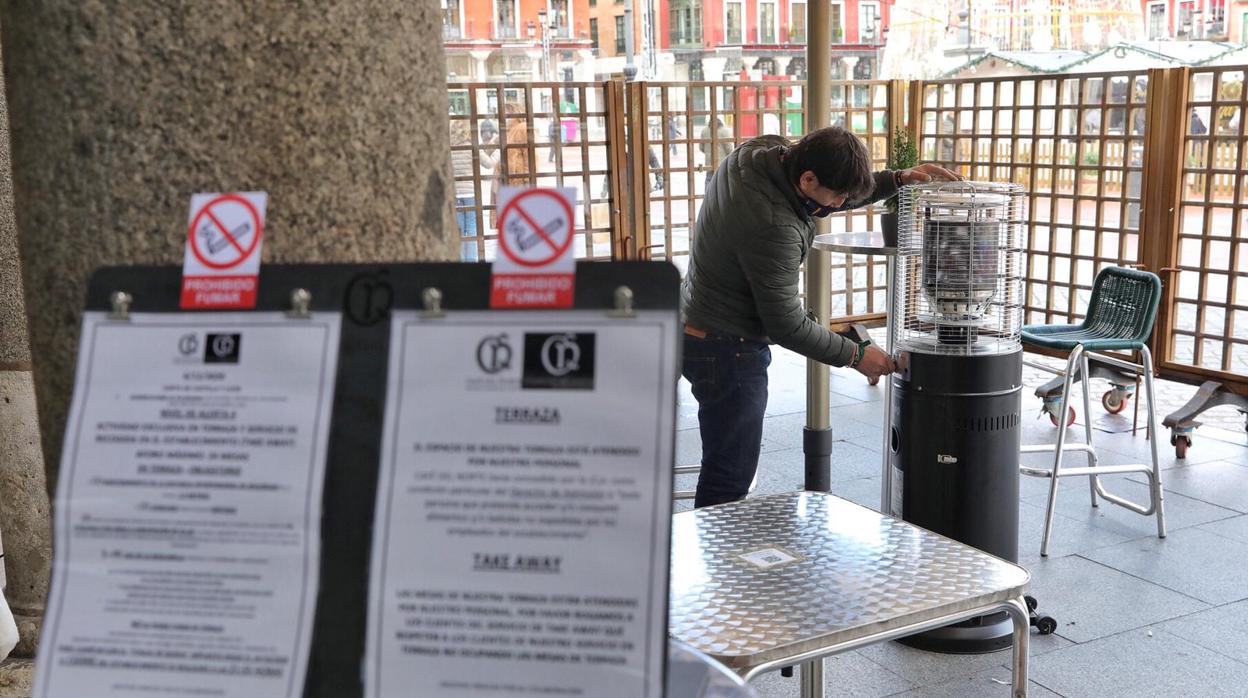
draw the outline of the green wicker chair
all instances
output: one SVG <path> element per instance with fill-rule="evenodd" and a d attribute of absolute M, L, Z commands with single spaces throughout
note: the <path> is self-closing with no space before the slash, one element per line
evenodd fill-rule
<path fill-rule="evenodd" d="M 1021 340 L 1028 345 L 1069 352 L 1057 420 L 1058 432 L 1056 443 L 1022 447 L 1022 453 L 1054 452 L 1053 469 L 1022 467 L 1021 474 L 1051 478 L 1041 552 L 1047 557 L 1059 479 L 1066 476 L 1088 476 L 1092 506 L 1098 506 L 1098 497 L 1146 516 L 1156 515 L 1158 536 L 1163 539 L 1166 534 L 1158 453 L 1152 356 L 1146 343 L 1152 332 L 1161 295 L 1161 281 L 1155 274 L 1121 267 L 1106 267 L 1096 276 L 1085 320 L 1080 325 L 1050 325 L 1024 326 Z M 1148 400 L 1147 425 L 1151 448 L 1152 464 L 1099 466 L 1093 445 L 1090 407 L 1089 364 L 1092 360 L 1142 375 Z M 1149 478 L 1150 504 L 1144 506 L 1106 492 L 1099 481 L 1099 475 L 1142 472 Z M 1084 376 L 1082 381 L 1086 443 L 1067 443 L 1069 401 L 1072 384 Z M 1070 450 L 1086 453 L 1087 467 L 1063 467 L 1063 455 Z M 1144 364 L 1135 364 L 1100 352 L 1139 352 Z M 1053 368 L 1027 361 L 1029 366 L 1057 373 Z"/>

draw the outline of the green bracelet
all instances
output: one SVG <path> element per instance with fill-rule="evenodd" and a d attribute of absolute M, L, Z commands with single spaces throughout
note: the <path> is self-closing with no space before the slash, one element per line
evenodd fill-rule
<path fill-rule="evenodd" d="M 856 368 L 857 366 L 865 356 L 865 348 L 871 344 L 871 340 L 864 340 L 857 343 L 856 355 L 850 365 L 851 368 Z"/>

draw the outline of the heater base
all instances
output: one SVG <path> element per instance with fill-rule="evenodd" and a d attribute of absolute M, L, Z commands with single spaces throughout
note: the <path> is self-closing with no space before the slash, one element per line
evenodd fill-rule
<path fill-rule="evenodd" d="M 1002 612 L 979 617 L 960 623 L 898 639 L 899 643 L 917 649 L 934 652 L 952 654 L 981 654 L 999 651 L 1011 647 L 1012 641 L 1013 624 L 1008 615 Z"/>

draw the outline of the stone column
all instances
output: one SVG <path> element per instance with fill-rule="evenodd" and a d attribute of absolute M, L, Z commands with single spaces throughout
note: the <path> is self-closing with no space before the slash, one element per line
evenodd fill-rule
<path fill-rule="evenodd" d="M 708 81 L 721 81 L 725 78 L 723 74 L 727 63 L 727 58 L 719 56 L 707 56 L 703 58 L 703 69 L 704 79 Z"/>
<path fill-rule="evenodd" d="M 0 25 L 11 115 L 15 209 L 26 284 L 35 382 L 49 480 L 54 480 L 70 393 L 85 283 L 92 268 L 110 264 L 180 264 L 191 193 L 261 189 L 270 193 L 264 262 L 451 260 L 457 257 L 458 235 L 454 218 L 447 138 L 447 100 L 439 7 L 433 0 L 323 0 L 312 3 L 257 0 L 241 3 L 168 3 L 157 0 L 48 0 L 37 3 L 0 3 Z"/>
<path fill-rule="evenodd" d="M 475 62 L 476 71 L 472 79 L 479 82 L 483 82 L 489 79 L 487 61 L 492 52 L 481 50 L 470 51 L 470 55 Z"/>
<path fill-rule="evenodd" d="M 13 654 L 32 657 L 38 641 L 38 619 L 42 616 L 49 583 L 51 548 L 50 515 L 38 421 L 16 226 L 14 222 L 7 107 L 0 93 L 0 531 L 3 535 L 5 559 L 0 575 L 5 577 L 4 594 L 18 621 L 21 640 Z"/>

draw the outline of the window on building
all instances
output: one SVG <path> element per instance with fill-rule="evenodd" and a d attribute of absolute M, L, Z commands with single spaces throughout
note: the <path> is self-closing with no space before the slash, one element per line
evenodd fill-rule
<path fill-rule="evenodd" d="M 775 1 L 760 0 L 758 4 L 758 42 L 764 44 L 773 44 L 777 42 L 777 34 L 778 36 L 777 23 L 778 15 Z"/>
<path fill-rule="evenodd" d="M 743 3 L 738 0 L 731 0 L 725 3 L 725 44 L 741 44 L 743 35 Z"/>
<path fill-rule="evenodd" d="M 572 15 L 570 0 L 548 0 L 548 20 L 552 27 L 553 36 L 561 38 L 571 38 Z"/>
<path fill-rule="evenodd" d="M 442 13 L 443 39 L 459 39 L 463 38 L 462 24 L 462 7 L 461 0 L 442 0 Z"/>
<path fill-rule="evenodd" d="M 615 54 L 620 55 L 624 54 L 626 49 L 625 44 L 625 27 L 624 18 L 621 14 L 614 17 L 615 27 Z"/>
<path fill-rule="evenodd" d="M 1151 40 L 1159 40 L 1165 38 L 1167 34 L 1166 19 L 1166 4 L 1163 2 L 1155 2 L 1148 5 L 1148 14 L 1147 18 L 1148 26 L 1148 38 Z"/>
<path fill-rule="evenodd" d="M 806 43 L 806 11 L 807 6 L 805 2 L 792 2 L 790 5 L 790 23 L 788 35 L 788 39 L 789 43 L 802 44 Z"/>
<path fill-rule="evenodd" d="M 494 25 L 494 34 L 496 38 L 517 38 L 516 7 L 517 0 L 495 0 Z"/>
<path fill-rule="evenodd" d="M 672 46 L 689 48 L 702 46 L 702 0 L 671 0 L 669 7 L 669 41 Z"/>
<path fill-rule="evenodd" d="M 1209 18 L 1208 33 L 1208 38 L 1212 40 L 1221 40 L 1226 38 L 1227 28 L 1225 6 L 1225 0 L 1211 0 L 1208 7 Z"/>
<path fill-rule="evenodd" d="M 596 7 L 597 5 L 597 0 L 589 0 L 589 3 L 588 3 L 590 7 Z"/>
<path fill-rule="evenodd" d="M 1193 24 L 1195 4 L 1192 0 L 1179 3 L 1177 19 L 1175 30 L 1176 38 L 1185 39 L 1196 37 L 1194 22 Z"/>
<path fill-rule="evenodd" d="M 598 20 L 592 17 L 589 21 L 591 43 L 594 49 L 599 49 L 599 39 Z"/>
<path fill-rule="evenodd" d="M 1240 43 L 1248 46 L 1248 12 L 1241 15 L 1241 28 Z"/>
<path fill-rule="evenodd" d="M 839 2 L 832 2 L 829 9 L 831 28 L 832 42 L 837 44 L 844 43 L 845 38 L 843 18 L 844 16 L 843 3 Z"/>
<path fill-rule="evenodd" d="M 859 5 L 860 17 L 860 42 L 865 43 L 877 43 L 880 39 L 880 15 L 879 4 L 875 2 L 864 2 Z"/>

